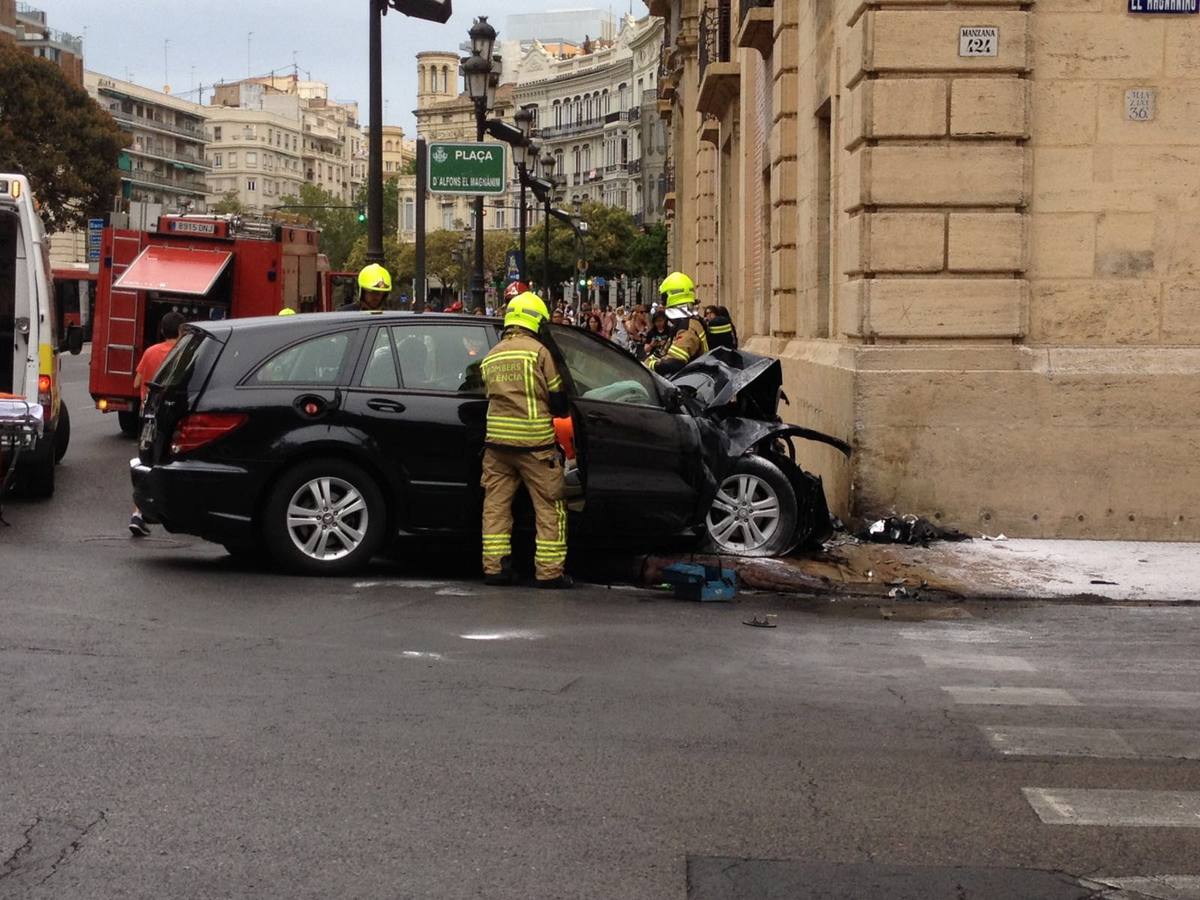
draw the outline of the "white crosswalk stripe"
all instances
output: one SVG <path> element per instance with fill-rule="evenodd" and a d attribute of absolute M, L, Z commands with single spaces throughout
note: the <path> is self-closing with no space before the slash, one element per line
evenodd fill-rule
<path fill-rule="evenodd" d="M 1200 792 L 1027 787 L 1022 789 L 1027 800 L 1044 823 L 1051 825 L 1086 825 L 1128 827 L 1177 827 L 1200 828 Z"/>
<path fill-rule="evenodd" d="M 1200 900 L 1200 876 L 1190 875 L 1154 875 L 1155 876 L 1089 877 L 1086 881 L 1101 888 L 1109 888 L 1098 895 L 1098 900 L 1184 900 Z"/>
<path fill-rule="evenodd" d="M 1037 756 L 1081 756 L 1103 758 L 1133 758 L 1139 755 L 1121 734 L 1110 728 L 1084 728 L 1029 726 L 1000 726 L 980 725 L 980 729 L 993 747 L 1004 755 Z"/>
<path fill-rule="evenodd" d="M 993 687 L 947 686 L 942 689 L 950 694 L 956 703 L 966 705 L 1037 706 L 1081 706 L 1080 701 L 1067 691 L 1055 688 Z"/>
<path fill-rule="evenodd" d="M 1010 672 L 1036 672 L 1036 667 L 1023 657 L 963 652 L 942 652 L 926 651 L 918 654 L 928 668 L 954 668 L 993 672 L 1001 671 Z"/>

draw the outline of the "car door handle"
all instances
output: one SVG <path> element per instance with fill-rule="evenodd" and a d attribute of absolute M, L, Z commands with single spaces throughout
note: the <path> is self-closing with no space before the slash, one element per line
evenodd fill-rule
<path fill-rule="evenodd" d="M 612 419 L 608 416 L 601 413 L 591 412 L 586 415 L 586 419 L 590 422 L 602 424 L 612 424 Z"/>
<path fill-rule="evenodd" d="M 401 403 L 395 401 L 377 398 L 373 398 L 366 402 L 366 406 L 370 409 L 381 412 L 402 413 L 405 411 L 405 406 Z"/>

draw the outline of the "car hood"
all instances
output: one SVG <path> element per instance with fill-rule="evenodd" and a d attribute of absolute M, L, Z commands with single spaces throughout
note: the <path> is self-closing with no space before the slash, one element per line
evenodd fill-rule
<path fill-rule="evenodd" d="M 779 401 L 786 398 L 782 391 L 782 367 L 779 360 L 740 350 L 717 348 L 693 361 L 668 379 L 681 390 L 684 403 L 695 418 L 703 424 L 702 433 L 708 434 L 706 458 L 719 472 L 725 470 L 733 460 L 770 438 L 788 439 L 794 437 L 829 445 L 847 456 L 851 455 L 852 447 L 843 440 L 809 428 L 784 423 L 778 414 Z"/>
<path fill-rule="evenodd" d="M 684 391 L 694 412 L 703 414 L 720 412 L 766 421 L 777 421 L 782 382 L 782 368 L 779 360 L 739 350 L 717 348 L 691 362 L 668 379 Z"/>

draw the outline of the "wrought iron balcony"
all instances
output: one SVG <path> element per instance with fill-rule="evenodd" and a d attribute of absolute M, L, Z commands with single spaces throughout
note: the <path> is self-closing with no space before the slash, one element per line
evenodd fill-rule
<path fill-rule="evenodd" d="M 700 20 L 699 31 L 699 73 L 702 80 L 708 66 L 713 63 L 730 61 L 731 41 L 731 10 L 729 0 L 717 0 L 716 4 L 705 8 Z"/>

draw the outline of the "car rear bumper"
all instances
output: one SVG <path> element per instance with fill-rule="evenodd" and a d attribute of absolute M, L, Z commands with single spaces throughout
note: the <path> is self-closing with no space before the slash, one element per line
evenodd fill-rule
<path fill-rule="evenodd" d="M 217 543 L 233 545 L 250 545 L 255 539 L 252 500 L 257 494 L 251 473 L 244 467 L 185 461 L 177 461 L 164 465 L 150 466 L 136 458 L 129 460 L 134 502 L 147 521 L 160 524 L 169 532 L 195 535 Z"/>

